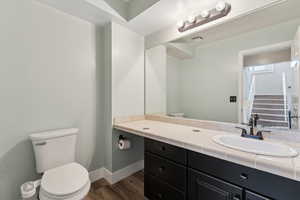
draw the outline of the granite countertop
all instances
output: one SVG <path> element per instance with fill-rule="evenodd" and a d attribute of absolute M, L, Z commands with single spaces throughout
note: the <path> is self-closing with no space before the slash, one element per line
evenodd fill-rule
<path fill-rule="evenodd" d="M 239 164 L 271 173 L 295 180 L 300 181 L 300 156 L 292 158 L 285 158 L 266 156 L 258 155 L 227 148 L 215 143 L 212 139 L 213 136 L 223 134 L 236 134 L 238 133 L 207 129 L 191 126 L 183 125 L 155 120 L 151 120 L 144 118 L 139 119 L 134 117 L 133 120 L 121 121 L 115 121 L 114 128 L 120 130 L 144 137 L 149 138 L 170 144 L 190 150 L 233 162 Z M 266 137 L 265 140 L 286 144 L 294 148 L 300 153 L 300 144 L 298 143 L 276 140 Z"/>

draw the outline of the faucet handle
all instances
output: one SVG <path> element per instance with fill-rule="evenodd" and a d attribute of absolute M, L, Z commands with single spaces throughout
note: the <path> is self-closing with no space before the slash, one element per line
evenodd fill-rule
<path fill-rule="evenodd" d="M 267 130 L 259 130 L 258 132 L 257 130 L 257 135 L 264 133 L 271 133 L 273 131 Z"/>
<path fill-rule="evenodd" d="M 269 133 L 272 131 L 266 130 L 259 130 L 258 132 L 257 130 L 256 137 L 257 135 L 258 139 L 263 140 L 264 138 L 262 133 L 264 132 L 267 133 L 268 132 Z"/>
<path fill-rule="evenodd" d="M 241 127 L 236 127 L 234 128 L 242 130 L 242 135 L 246 135 L 247 134 L 247 130 L 245 128 Z"/>

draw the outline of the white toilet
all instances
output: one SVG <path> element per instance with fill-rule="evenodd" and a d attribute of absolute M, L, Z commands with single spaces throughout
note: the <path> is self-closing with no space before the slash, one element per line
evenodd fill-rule
<path fill-rule="evenodd" d="M 52 131 L 37 133 L 30 135 L 34 149 L 37 173 L 43 173 L 41 181 L 39 196 L 40 200 L 82 200 L 88 194 L 91 184 L 88 172 L 83 166 L 75 162 L 75 151 L 77 134 L 79 130 L 74 128 L 69 129 L 64 129 Z"/>

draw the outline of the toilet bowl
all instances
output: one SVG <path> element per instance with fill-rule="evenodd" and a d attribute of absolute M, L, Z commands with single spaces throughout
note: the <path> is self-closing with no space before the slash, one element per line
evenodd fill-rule
<path fill-rule="evenodd" d="M 91 183 L 89 178 L 88 171 L 84 167 L 77 163 L 73 162 L 73 163 L 66 164 L 62 166 L 45 171 L 42 177 L 39 195 L 40 200 L 81 200 L 85 198 L 89 191 Z"/>

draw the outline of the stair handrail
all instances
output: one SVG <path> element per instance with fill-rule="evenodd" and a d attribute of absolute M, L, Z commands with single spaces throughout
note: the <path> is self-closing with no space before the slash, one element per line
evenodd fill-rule
<path fill-rule="evenodd" d="M 282 86 L 283 90 L 284 104 L 284 114 L 285 120 L 286 122 L 288 117 L 287 106 L 288 102 L 287 99 L 287 95 L 286 80 L 286 75 L 284 71 L 282 74 Z"/>
<path fill-rule="evenodd" d="M 251 117 L 253 107 L 255 95 L 256 91 L 255 91 L 256 89 L 255 84 L 256 86 L 255 81 L 255 75 L 253 75 L 252 78 L 249 92 L 248 97 L 248 104 L 249 102 L 248 106 L 249 104 L 248 109 L 248 113 L 247 120 L 248 122 Z"/>

